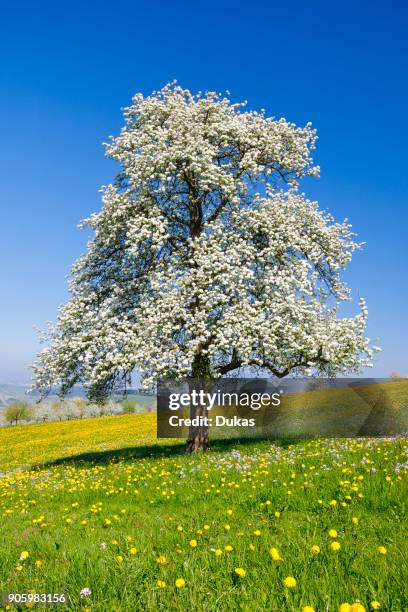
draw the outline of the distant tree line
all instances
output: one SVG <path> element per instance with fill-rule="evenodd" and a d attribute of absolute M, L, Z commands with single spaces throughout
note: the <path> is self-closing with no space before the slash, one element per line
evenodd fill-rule
<path fill-rule="evenodd" d="M 153 400 L 151 405 L 141 406 L 136 402 L 130 400 L 116 401 L 110 399 L 100 403 L 92 403 L 81 397 L 76 397 L 63 400 L 58 400 L 50 401 L 44 400 L 34 405 L 29 405 L 23 402 L 15 402 L 8 405 L 3 411 L 2 418 L 3 424 L 16 425 L 20 423 L 57 421 L 127 414 L 131 414 L 139 412 L 152 412 L 155 408 Z"/>

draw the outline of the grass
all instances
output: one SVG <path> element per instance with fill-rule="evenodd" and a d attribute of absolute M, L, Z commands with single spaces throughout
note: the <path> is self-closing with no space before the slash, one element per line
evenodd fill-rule
<path fill-rule="evenodd" d="M 382 610 L 401 612 L 408 609 L 408 576 L 406 519 L 408 440 L 332 439 L 287 442 L 217 440 L 209 454 L 185 456 L 181 441 L 155 440 L 156 415 L 149 414 L 111 417 L 6 428 L 0 430 L 0 508 L 1 522 L 0 591 L 25 592 L 66 592 L 69 603 L 57 610 L 128 611 L 150 610 L 214 612 L 236 610 L 245 612 L 300 611 L 307 605 L 318 611 L 337 611 L 341 603 L 360 603 L 368 611 L 373 601 L 379 601 Z M 284 586 L 286 577 L 295 577 L 296 587 Z M 90 596 L 80 597 L 80 590 L 90 588 Z M 332 541 L 341 544 L 337 553 L 331 549 Z M 177 579 L 184 579 L 185 586 L 176 587 Z M 237 567 L 245 571 L 245 576 L 236 574 Z M 320 552 L 312 553 L 312 546 L 319 546 Z"/>

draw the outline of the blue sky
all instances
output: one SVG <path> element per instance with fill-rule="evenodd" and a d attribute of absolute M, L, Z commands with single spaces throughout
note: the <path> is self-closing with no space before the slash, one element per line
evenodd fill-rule
<path fill-rule="evenodd" d="M 121 107 L 128 105 L 134 92 L 147 94 L 174 79 L 192 90 L 230 90 L 234 100 L 247 99 L 251 108 L 266 108 L 269 114 L 302 124 L 310 120 L 317 127 L 320 138 L 315 158 L 322 168 L 321 179 L 305 184 L 305 190 L 340 220 L 347 216 L 367 247 L 356 256 L 345 276 L 355 293 L 366 297 L 370 314 L 368 334 L 383 347 L 372 373 L 378 377 L 394 370 L 408 373 L 407 355 L 407 194 L 407 24 L 408 10 L 404 2 L 231 2 L 127 2 L 120 0 L 114 2 L 26 3 L 3 3 L 0 16 L 0 116 L 2 143 L 0 150 L 1 255 L 0 346 L 0 382 L 24 382 L 31 378 L 28 368 L 39 346 L 35 329 L 56 318 L 57 306 L 67 299 L 66 277 L 71 264 L 85 248 L 86 236 L 75 227 L 79 221 L 100 207 L 98 187 L 111 181 L 117 167 L 105 158 L 101 143 L 122 126 Z"/>

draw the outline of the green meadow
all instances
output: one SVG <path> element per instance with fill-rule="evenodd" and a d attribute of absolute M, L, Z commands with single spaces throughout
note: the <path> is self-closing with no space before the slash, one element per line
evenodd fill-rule
<path fill-rule="evenodd" d="M 67 603 L 40 609 L 111 611 L 264 611 L 358 611 L 376 609 L 398 612 L 408 609 L 408 577 L 406 521 L 408 448 L 407 439 L 331 439 L 264 441 L 215 440 L 209 453 L 185 455 L 183 441 L 155 439 L 156 414 L 107 417 L 3 428 L 0 432 L 0 502 L 1 524 L 0 591 L 16 593 L 65 593 Z"/>

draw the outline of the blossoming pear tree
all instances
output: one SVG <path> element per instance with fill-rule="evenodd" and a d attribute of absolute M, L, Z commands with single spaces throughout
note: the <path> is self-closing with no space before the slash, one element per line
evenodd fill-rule
<path fill-rule="evenodd" d="M 354 371 L 369 365 L 374 351 L 364 334 L 367 316 L 366 304 L 360 299 L 360 312 L 352 318 L 340 318 L 337 313 L 339 303 L 350 298 L 350 291 L 339 276 L 359 246 L 348 222 L 338 223 L 298 189 L 302 178 L 320 175 L 311 155 L 317 136 L 310 123 L 301 128 L 283 119 L 278 120 L 231 102 L 229 98 L 212 92 L 195 95 L 173 83 L 147 97 L 138 93 L 124 113 L 125 125 L 119 135 L 106 145 L 106 154 L 120 164 L 120 170 L 113 183 L 103 189 L 102 209 L 82 222 L 94 231 L 86 253 L 73 265 L 70 283 L 71 300 L 59 310 L 58 324 L 47 332 L 48 347 L 41 351 L 35 366 L 36 386 L 44 391 L 57 384 L 62 394 L 81 381 L 93 399 L 102 398 L 129 382 L 132 371 L 139 370 L 147 387 L 160 378 L 181 379 L 185 377 L 215 378 L 246 367 L 261 369 L 277 377 L 314 372 L 331 375 Z M 207 431 L 201 431 L 188 445 L 193 450 L 207 445 Z"/>

